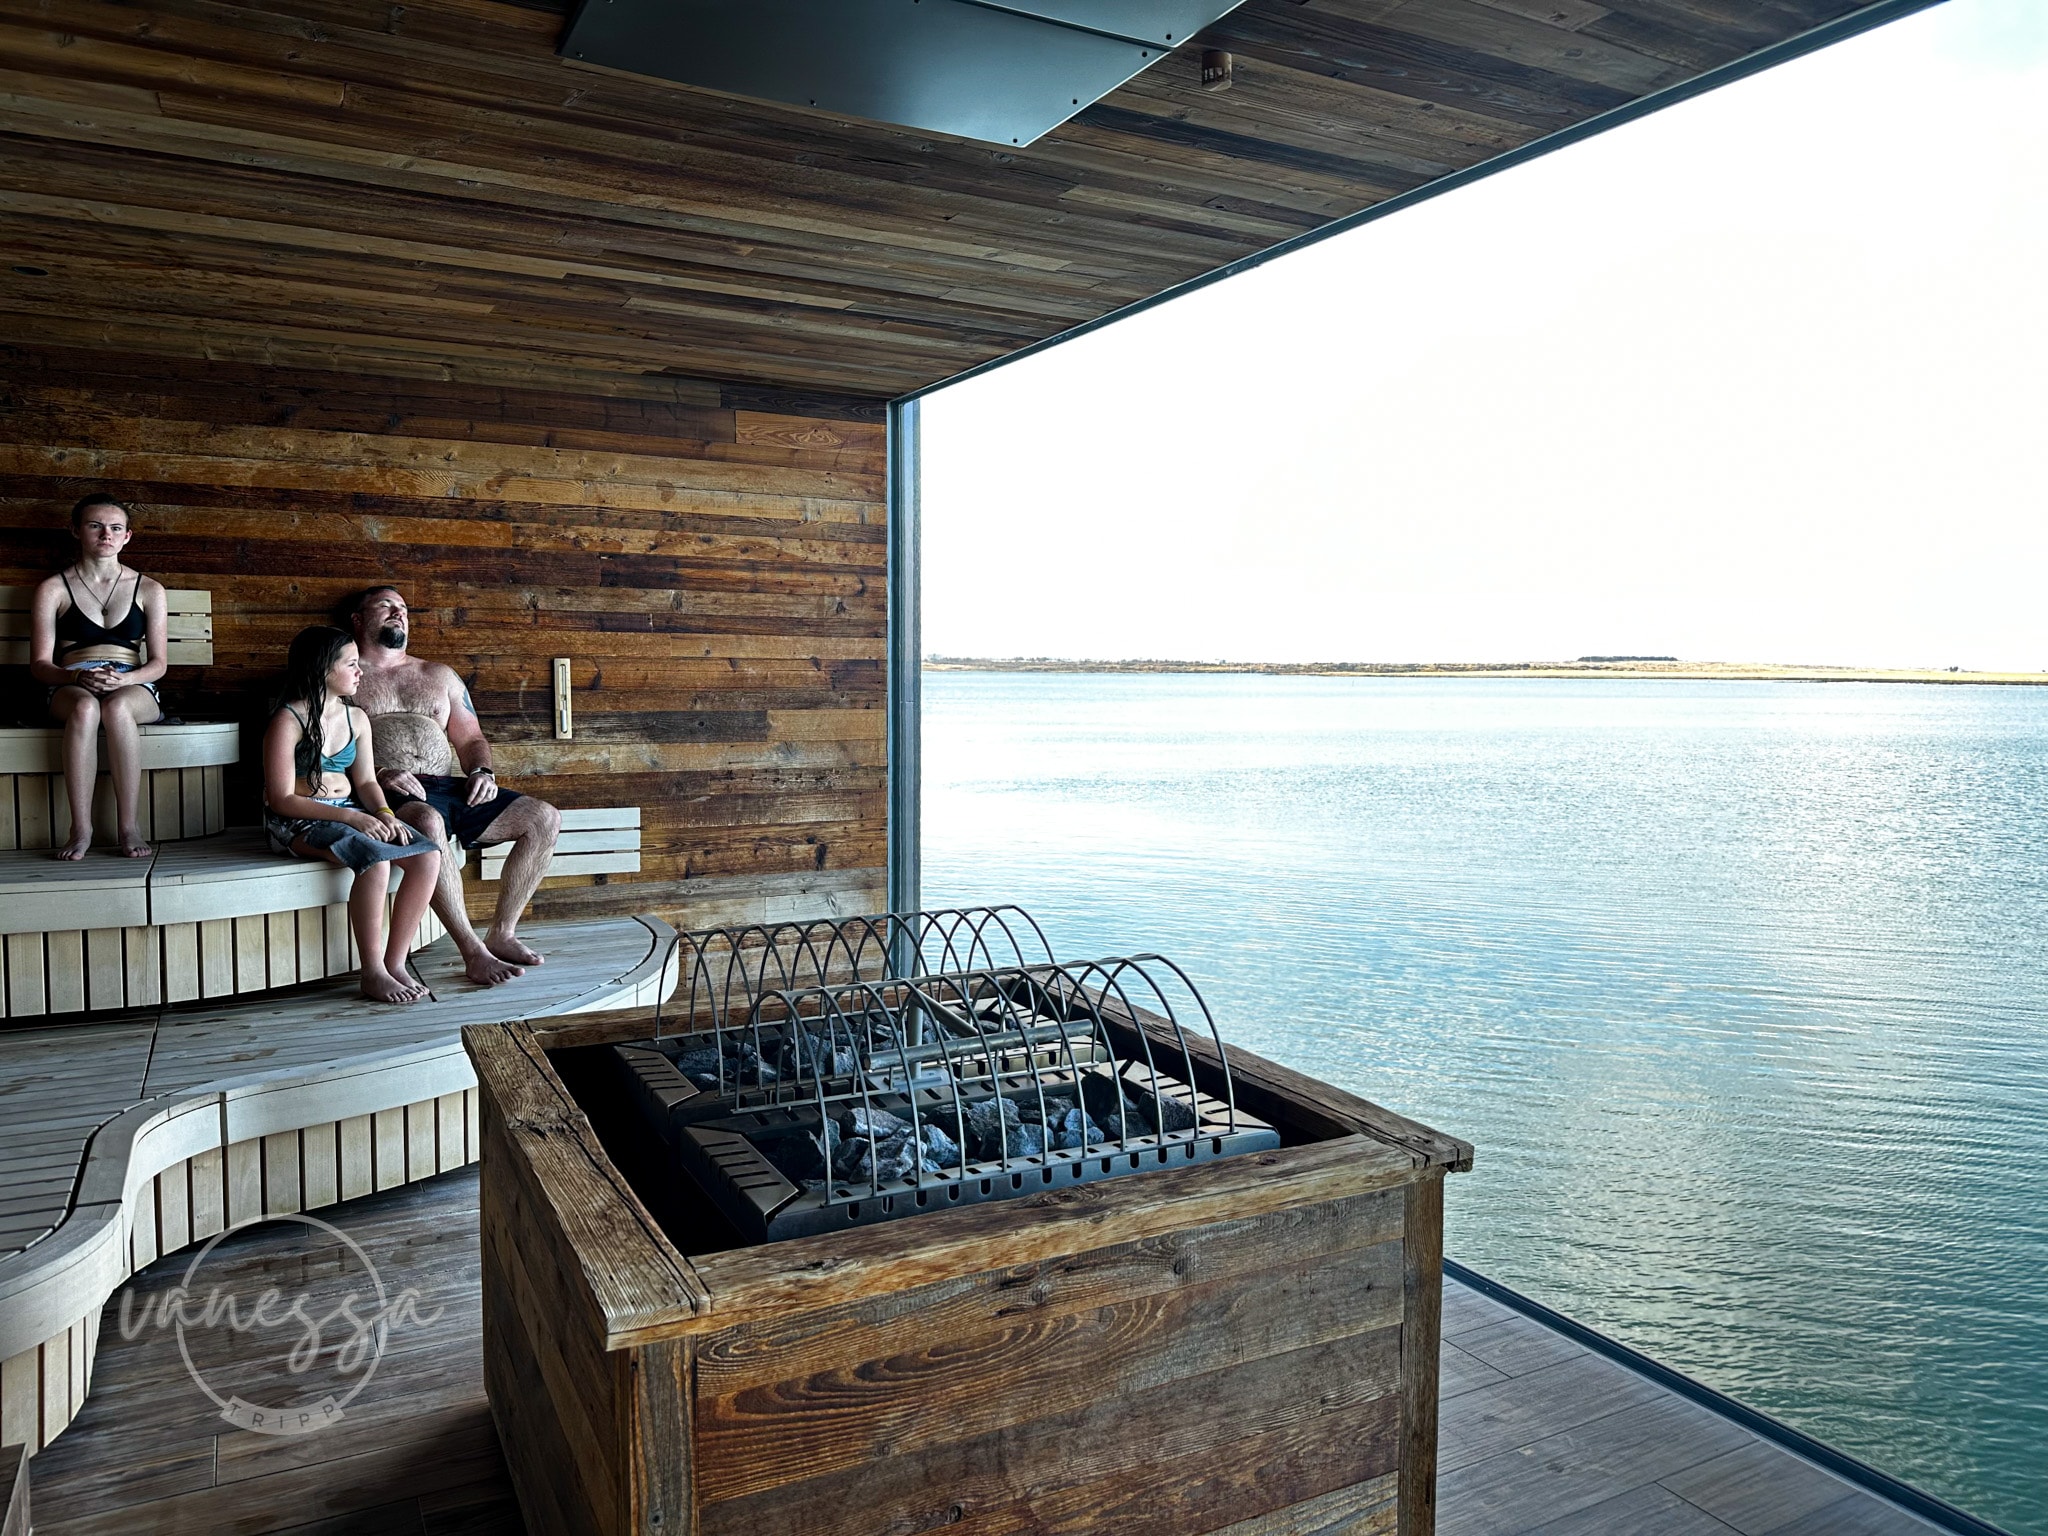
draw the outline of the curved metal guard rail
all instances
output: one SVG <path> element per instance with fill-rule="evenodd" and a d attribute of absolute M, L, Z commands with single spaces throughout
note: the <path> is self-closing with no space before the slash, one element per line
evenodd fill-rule
<path fill-rule="evenodd" d="M 675 944 L 686 980 L 678 1022 L 684 1030 L 715 1026 L 750 1009 L 761 994 L 844 982 L 879 981 L 902 976 L 1049 963 L 1054 959 L 1049 939 L 1029 913 L 1013 904 L 721 927 L 678 934 Z M 658 1039 L 667 1032 L 665 1019 L 658 1012 L 655 1032 Z"/>

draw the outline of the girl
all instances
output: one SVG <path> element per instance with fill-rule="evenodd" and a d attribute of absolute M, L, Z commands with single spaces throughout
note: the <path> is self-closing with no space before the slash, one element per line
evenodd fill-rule
<path fill-rule="evenodd" d="M 78 561 L 37 586 L 31 609 L 30 674 L 49 686 L 50 712 L 64 726 L 64 768 L 72 838 L 53 855 L 62 860 L 84 859 L 93 841 L 93 800 L 99 769 L 97 743 L 104 732 L 116 808 L 119 853 L 138 859 L 152 854 L 137 825 L 140 772 L 140 727 L 162 717 L 156 683 L 166 671 L 167 597 L 161 584 L 123 565 L 120 556 L 132 536 L 132 518 L 122 503 L 100 494 L 80 499 L 71 514 L 71 528 L 81 547 Z"/>
<path fill-rule="evenodd" d="M 349 704 L 362 678 L 357 646 L 348 633 L 318 625 L 300 632 L 289 649 L 286 678 L 264 737 L 263 758 L 267 832 L 276 852 L 324 859 L 355 871 L 349 899 L 350 923 L 362 961 L 362 993 L 375 1001 L 398 1004 L 414 1003 L 427 992 L 409 973 L 407 959 L 420 921 L 435 887 L 440 856 L 436 843 L 415 840 L 413 829 L 396 819 L 377 784 L 367 715 Z M 382 929 L 391 862 L 405 873 L 393 906 L 388 943 Z"/>

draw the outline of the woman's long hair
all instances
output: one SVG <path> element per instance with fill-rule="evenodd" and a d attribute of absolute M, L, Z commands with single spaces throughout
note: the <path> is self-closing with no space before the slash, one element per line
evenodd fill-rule
<path fill-rule="evenodd" d="M 285 679 L 272 707 L 273 713 L 291 703 L 304 706 L 306 729 L 295 749 L 295 765 L 299 778 L 316 789 L 319 784 L 324 710 L 329 698 L 327 678 L 343 649 L 356 643 L 352 635 L 339 629 L 324 625 L 305 628 L 293 640 L 288 650 Z"/>

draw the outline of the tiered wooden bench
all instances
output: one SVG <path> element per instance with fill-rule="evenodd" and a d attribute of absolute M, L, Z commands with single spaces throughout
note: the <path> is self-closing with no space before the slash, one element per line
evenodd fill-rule
<path fill-rule="evenodd" d="M 457 1035 L 464 1024 L 651 1004 L 674 988 L 672 931 L 654 917 L 529 929 L 550 962 L 501 990 L 478 989 L 462 978 L 459 956 L 423 951 L 413 964 L 436 995 L 410 1008 L 376 1008 L 360 1000 L 346 904 L 353 875 L 333 864 L 277 856 L 259 828 L 226 828 L 225 769 L 239 759 L 240 726 L 216 723 L 143 727 L 142 829 L 155 852 L 137 861 L 99 853 L 71 863 L 50 857 L 71 832 L 57 727 L 0 728 L 0 1019 L 99 1014 L 53 1028 L 0 1032 L 0 1444 L 44 1445 L 66 1425 L 85 1397 L 103 1303 L 136 1267 L 243 1221 L 330 1204 L 458 1166 L 478 1156 L 475 1079 Z M 640 810 L 630 808 L 566 811 L 552 874 L 574 876 L 639 870 Z M 170 663 L 203 666 L 213 660 L 210 593 L 171 592 Z M 30 588 L 0 588 L 0 663 L 26 663 Z M 103 774 L 95 809 L 96 831 L 115 831 L 111 788 Z M 490 848 L 478 863 L 482 879 L 501 878 L 507 847 Z M 417 939 L 421 951 L 443 932 L 430 913 Z"/>
<path fill-rule="evenodd" d="M 260 829 L 240 828 L 201 839 L 163 842 L 151 858 L 132 860 L 98 854 L 77 862 L 56 861 L 44 849 L 0 852 L 1 1017 L 11 1018 L 149 1006 L 265 991 L 355 971 L 359 963 L 346 916 L 351 872 L 323 861 L 287 859 L 271 851 Z M 443 931 L 430 912 L 422 923 L 416 947 L 432 942 Z"/>
<path fill-rule="evenodd" d="M 45 1446 L 70 1420 L 86 1396 L 103 1305 L 130 1273 L 158 1257 L 260 1216 L 313 1209 L 475 1161 L 479 1143 L 475 1078 L 458 1036 L 466 1024 L 651 1005 L 674 988 L 673 931 L 656 917 L 529 927 L 549 963 L 500 989 L 478 988 L 462 980 L 459 955 L 431 950 L 414 961 L 435 998 L 403 1009 L 367 1006 L 342 977 L 278 996 L 0 1034 L 0 1082 L 8 1086 L 0 1121 L 0 1442 Z"/>
<path fill-rule="evenodd" d="M 240 727 L 231 721 L 182 724 L 155 724 L 141 727 L 142 780 L 138 808 L 142 835 L 151 841 L 207 836 L 226 826 L 224 794 L 225 768 L 238 760 Z M 69 805 L 63 778 L 61 730 L 55 727 L 0 728 L 0 849 L 52 849 L 69 841 L 71 829 Z M 95 844 L 110 845 L 118 832 L 111 781 L 103 771 L 97 786 L 94 809 Z"/>
<path fill-rule="evenodd" d="M 43 848 L 0 851 L 0 1017 L 15 1018 L 146 1006 L 265 991 L 351 972 L 360 964 L 346 918 L 351 873 L 322 861 L 286 859 L 271 851 L 260 829 L 239 828 L 203 838 L 163 841 L 149 859 L 129 860 L 99 854 L 77 862 L 57 862 Z M 639 810 L 630 808 L 567 812 L 552 875 L 638 871 L 640 864 Z M 481 850 L 481 878 L 501 879 L 507 844 Z M 431 943 L 444 931 L 430 911 L 422 923 L 416 947 Z"/>

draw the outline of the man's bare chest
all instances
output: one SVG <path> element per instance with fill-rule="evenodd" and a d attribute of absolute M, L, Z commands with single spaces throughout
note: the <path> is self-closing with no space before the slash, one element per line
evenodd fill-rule
<path fill-rule="evenodd" d="M 408 669 L 395 672 L 363 674 L 356 697 L 357 704 L 372 716 L 400 713 L 424 715 L 446 729 L 450 706 L 445 690 L 437 689 L 421 672 Z"/>

